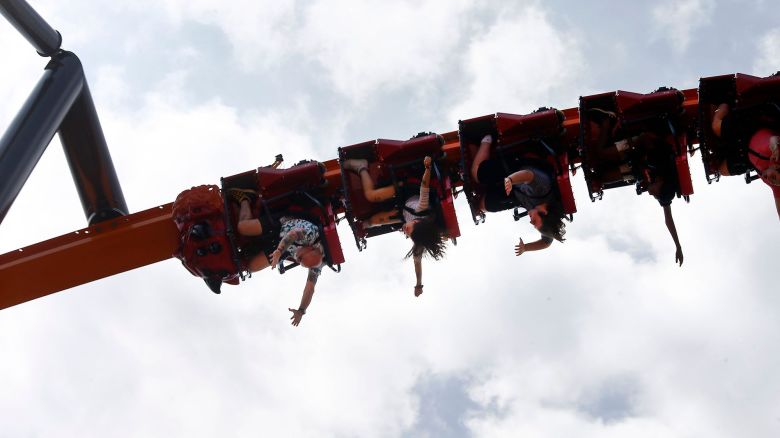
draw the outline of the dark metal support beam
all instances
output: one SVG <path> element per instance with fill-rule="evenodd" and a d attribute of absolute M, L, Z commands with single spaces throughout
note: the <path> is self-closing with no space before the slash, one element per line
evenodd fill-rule
<path fill-rule="evenodd" d="M 2 221 L 37 163 L 84 86 L 84 77 L 81 64 L 75 55 L 65 52 L 54 57 L 47 65 L 42 77 L 0 141 L 0 223 Z"/>
<path fill-rule="evenodd" d="M 24 0 L 0 0 L 0 12 L 35 48 L 41 56 L 51 56 L 55 54 L 59 51 L 62 41 L 61 35 L 54 29 Z"/>
<path fill-rule="evenodd" d="M 59 135 L 88 223 L 91 225 L 128 214 L 128 210 L 92 98 L 85 80 L 81 92 L 60 127 Z"/>

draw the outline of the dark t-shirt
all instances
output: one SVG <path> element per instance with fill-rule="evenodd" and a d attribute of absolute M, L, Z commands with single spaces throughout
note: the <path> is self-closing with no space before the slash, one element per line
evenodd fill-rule
<path fill-rule="evenodd" d="M 528 166 L 520 169 L 532 172 L 534 176 L 530 182 L 513 185 L 514 191 L 513 195 L 518 201 L 519 205 L 528 211 L 541 204 L 555 201 L 553 190 L 551 176 L 539 169 L 534 167 Z"/>
<path fill-rule="evenodd" d="M 653 180 L 658 179 L 662 180 L 662 184 L 658 195 L 656 198 L 661 206 L 670 206 L 676 194 L 677 188 L 677 173 L 673 155 L 668 150 L 669 146 L 659 139 L 654 148 L 647 153 L 647 160 L 648 172 Z"/>
<path fill-rule="evenodd" d="M 544 171 L 534 166 L 518 164 L 508 164 L 510 168 L 508 172 L 498 160 L 487 160 L 480 164 L 477 174 L 479 180 L 486 188 L 485 206 L 487 211 L 492 212 L 502 211 L 514 207 L 521 207 L 528 211 L 541 204 L 555 201 L 555 197 L 551 175 Z M 534 178 L 529 183 L 515 184 L 513 193 L 507 197 L 504 186 L 504 180 L 510 174 L 522 170 L 528 170 L 534 174 Z"/>
<path fill-rule="evenodd" d="M 738 133 L 736 129 L 735 120 L 733 116 L 729 114 L 722 120 L 721 127 L 721 150 L 722 158 L 725 162 L 730 175 L 739 175 L 745 173 L 749 167 L 744 155 L 744 152 L 738 147 L 739 137 Z"/>
<path fill-rule="evenodd" d="M 734 124 L 734 117 L 729 114 L 721 120 L 721 133 L 720 137 L 725 144 L 732 144 L 736 143 L 738 139 Z"/>
<path fill-rule="evenodd" d="M 492 159 L 482 162 L 478 169 L 477 176 L 481 184 L 486 187 L 485 200 L 485 209 L 489 212 L 496 212 L 518 207 L 524 208 L 528 211 L 541 204 L 556 201 L 552 178 L 550 174 L 534 166 L 524 165 L 517 162 L 507 164 L 510 172 L 507 172 L 499 160 Z M 510 174 L 520 170 L 529 170 L 535 175 L 530 183 L 515 184 L 513 192 L 507 197 L 504 186 L 504 179 Z M 547 243 L 553 243 L 553 238 L 542 235 L 541 240 Z"/>

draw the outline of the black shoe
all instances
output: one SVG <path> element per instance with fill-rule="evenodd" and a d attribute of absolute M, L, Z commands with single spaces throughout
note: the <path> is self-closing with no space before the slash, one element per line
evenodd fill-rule
<path fill-rule="evenodd" d="M 207 285 L 212 292 L 216 294 L 220 294 L 221 290 L 222 280 L 217 278 L 211 277 L 206 277 L 208 278 L 204 278 L 204 280 Z"/>

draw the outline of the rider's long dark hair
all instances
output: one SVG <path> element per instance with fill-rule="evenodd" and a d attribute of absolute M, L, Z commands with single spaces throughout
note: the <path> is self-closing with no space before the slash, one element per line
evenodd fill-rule
<path fill-rule="evenodd" d="M 442 233 L 438 225 L 433 217 L 425 217 L 414 224 L 414 226 L 410 236 L 413 242 L 413 246 L 404 258 L 425 256 L 426 254 L 435 260 L 439 260 L 444 257 L 446 248 L 446 242 Z"/>
<path fill-rule="evenodd" d="M 542 224 L 539 230 L 541 234 L 562 242 L 565 240 L 563 236 L 564 236 L 566 232 L 563 220 L 565 216 L 562 206 L 559 202 L 549 202 L 547 206 L 547 214 L 540 214 L 542 222 Z"/>

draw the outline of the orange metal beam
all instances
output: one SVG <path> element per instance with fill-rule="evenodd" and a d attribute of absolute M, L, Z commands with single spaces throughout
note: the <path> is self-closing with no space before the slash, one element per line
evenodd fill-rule
<path fill-rule="evenodd" d="M 0 255 L 0 309 L 5 308 L 109 276 L 171 258 L 178 248 L 178 231 L 171 217 L 172 204 L 167 204 L 100 224 Z M 455 165 L 459 162 L 460 154 L 458 131 L 453 131 L 442 134 L 445 142 L 442 148 L 448 162 Z M 579 115 L 576 107 L 563 110 L 566 117 L 564 124 L 567 139 L 577 139 L 579 134 Z M 325 178 L 334 192 L 341 186 L 340 168 L 337 159 L 325 161 Z M 684 107 L 694 119 L 698 117 L 697 107 L 698 101 L 697 89 L 683 90 L 685 97 Z"/>
<path fill-rule="evenodd" d="M 178 231 L 171 217 L 172 203 L 150 209 L 102 223 L 4 254 L 0 256 L 0 309 L 5 308 L 69 288 L 170 258 L 178 247 Z"/>

